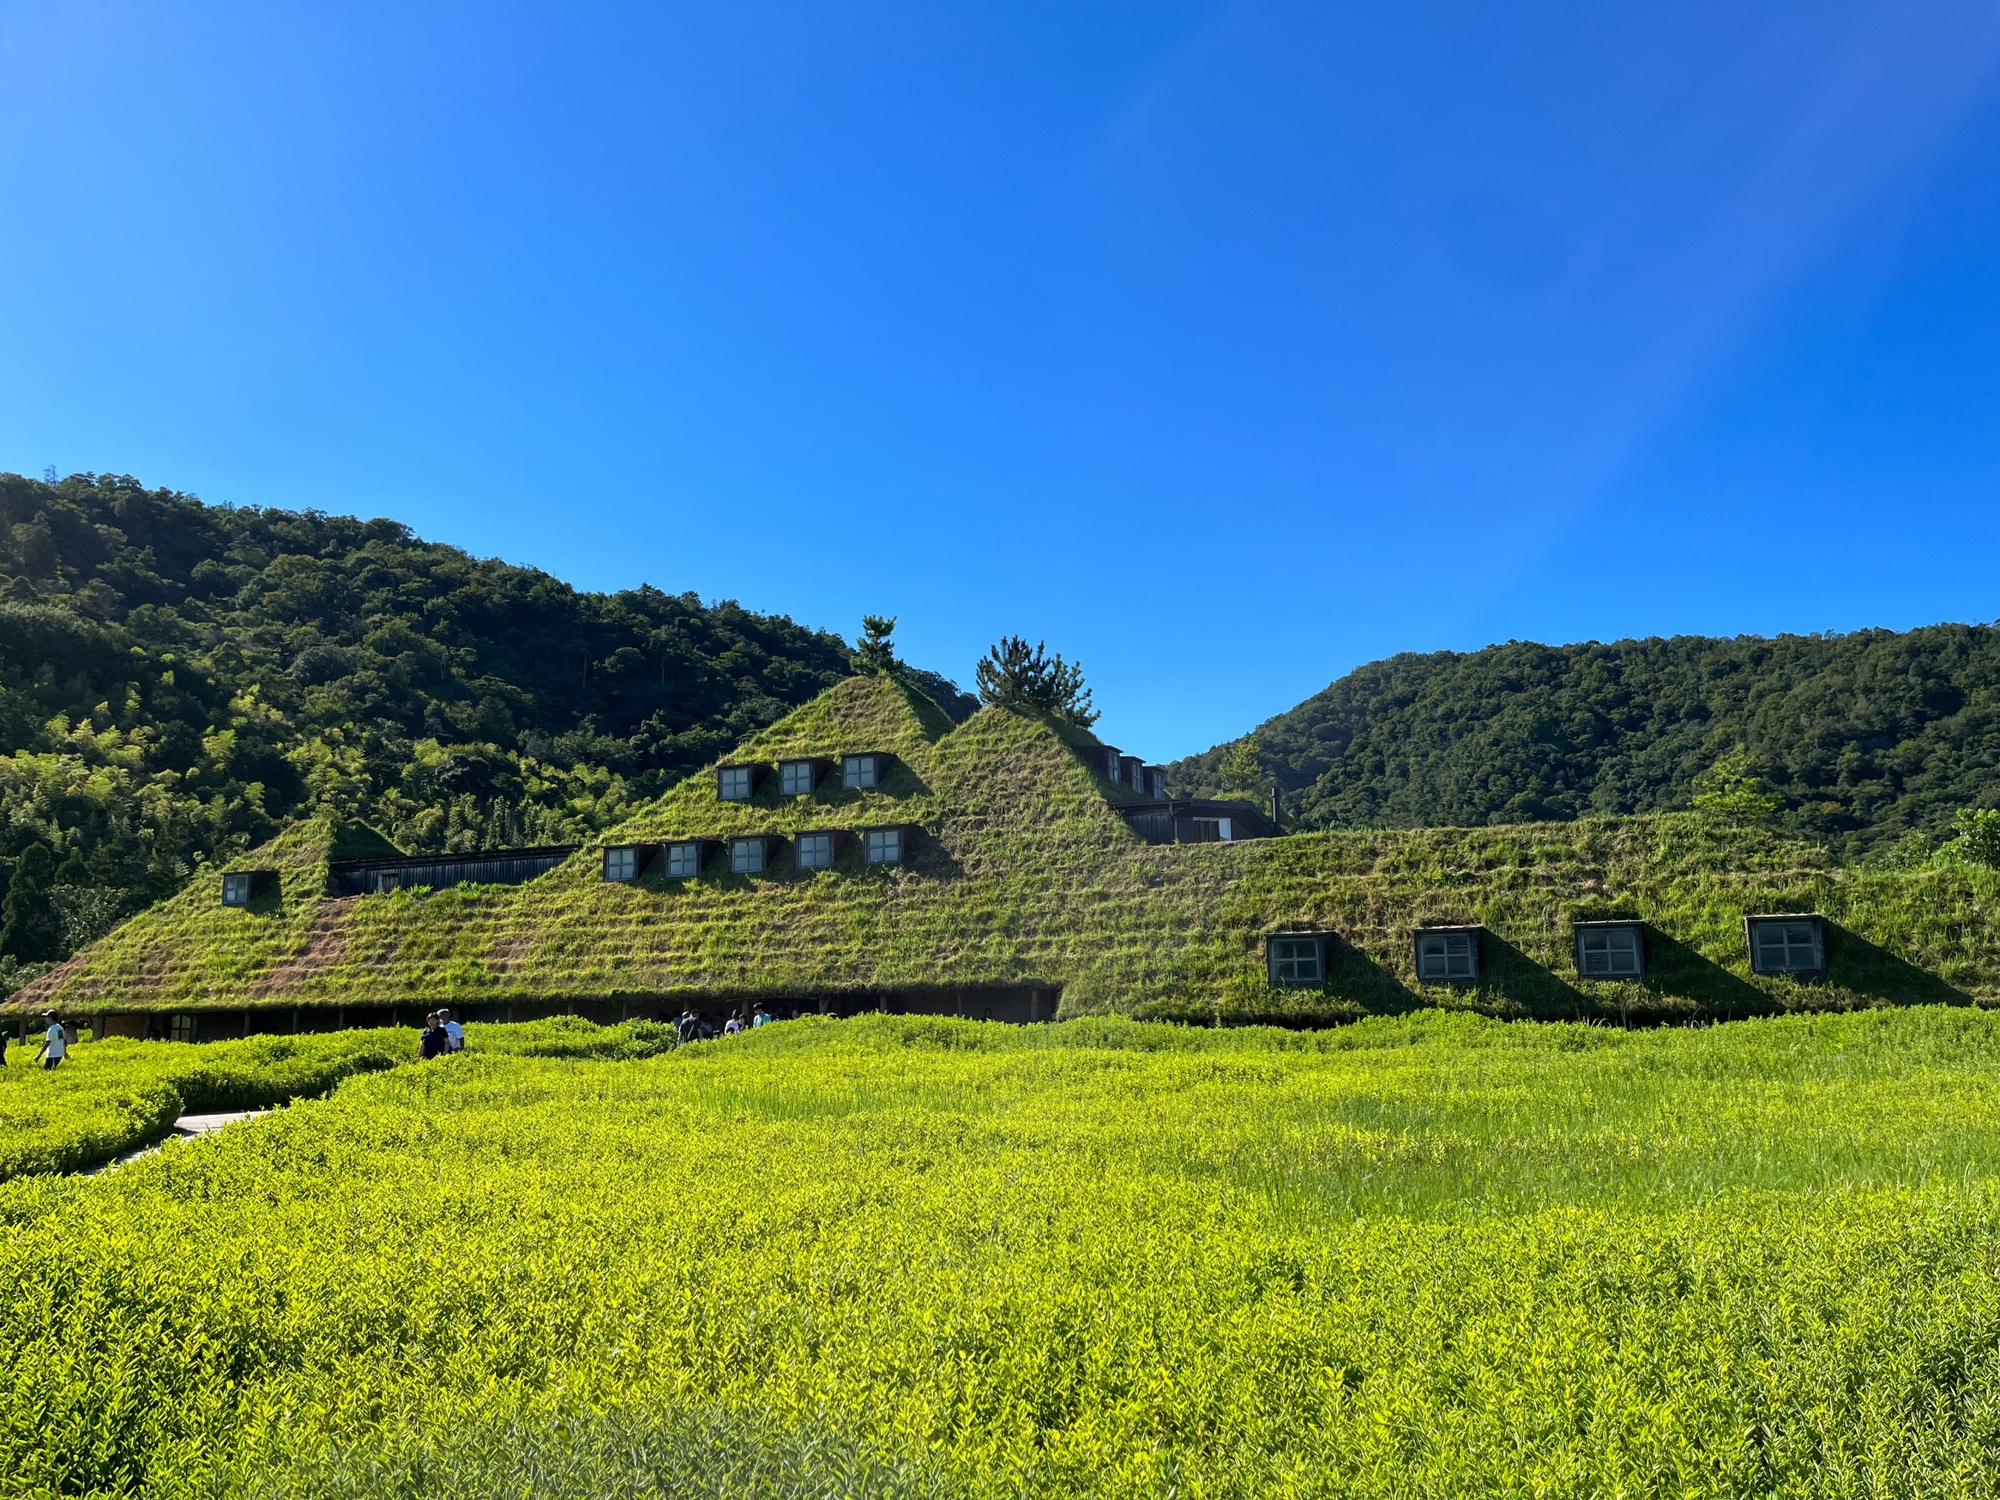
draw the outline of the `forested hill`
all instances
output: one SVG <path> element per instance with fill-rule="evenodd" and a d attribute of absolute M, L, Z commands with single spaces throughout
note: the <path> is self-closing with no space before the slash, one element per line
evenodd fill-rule
<path fill-rule="evenodd" d="M 849 649 L 840 637 L 776 617 L 648 588 L 606 595 L 578 591 L 548 575 L 417 540 L 402 524 L 277 510 L 219 508 L 124 478 L 80 475 L 54 485 L 0 474 L 0 969 L 62 957 L 120 916 L 178 887 L 202 861 L 257 843 L 308 810 L 367 819 L 409 850 L 572 839 L 604 824 L 848 673 Z M 957 713 L 966 703 L 940 678 L 922 683 Z"/>
<path fill-rule="evenodd" d="M 1249 789 L 1275 779 L 1301 826 L 1474 825 L 1687 807 L 1702 773 L 1733 753 L 1781 799 L 1774 821 L 1856 855 L 1918 830 L 1939 834 L 1960 807 L 2000 803 L 2000 632 L 1988 626 L 1940 625 L 1907 632 L 1867 631 L 1837 636 L 1648 639 L 1554 647 L 1516 642 L 1469 653 L 1406 654 L 1364 666 L 1240 740 L 1177 764 L 1176 790 Z"/>

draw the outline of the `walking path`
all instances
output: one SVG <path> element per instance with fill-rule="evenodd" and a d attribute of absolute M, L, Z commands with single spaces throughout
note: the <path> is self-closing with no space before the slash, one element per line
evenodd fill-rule
<path fill-rule="evenodd" d="M 192 1138 L 213 1132 L 235 1122 L 252 1120 L 269 1113 L 268 1108 L 234 1112 L 181 1115 L 175 1122 L 170 1133 L 160 1140 L 130 1151 L 101 1166 L 89 1170 L 83 1175 L 96 1175 L 157 1152 L 172 1141 Z"/>

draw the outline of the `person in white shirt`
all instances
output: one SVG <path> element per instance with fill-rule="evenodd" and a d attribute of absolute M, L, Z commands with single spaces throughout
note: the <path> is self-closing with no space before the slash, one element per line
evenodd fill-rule
<path fill-rule="evenodd" d="M 65 1027 L 52 1014 L 48 1017 L 49 1023 L 38 1059 L 42 1061 L 45 1070 L 54 1070 L 60 1065 L 67 1053 L 69 1043 Z"/>
<path fill-rule="evenodd" d="M 440 1010 L 440 1017 L 448 1038 L 448 1052 L 462 1052 L 465 1046 L 464 1031 L 462 1025 L 454 1019 L 448 1009 Z"/>

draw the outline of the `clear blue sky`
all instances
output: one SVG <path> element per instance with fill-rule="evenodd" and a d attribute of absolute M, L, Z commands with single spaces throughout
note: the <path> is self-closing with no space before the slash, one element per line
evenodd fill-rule
<path fill-rule="evenodd" d="M 1837 630 L 2000 616 L 2000 93 L 2000 9 L 1988 4 L 1082 4 L 142 6 L 0 2 L 0 469 L 123 472 L 221 501 L 394 516 L 423 534 L 597 587 L 692 589 L 852 634 L 863 611 L 898 614 L 905 657 L 965 680 L 988 641 L 1018 631 L 1083 660 L 1113 741 L 1162 759 L 1240 732 L 1361 662 L 1398 651 L 1650 634 Z"/>

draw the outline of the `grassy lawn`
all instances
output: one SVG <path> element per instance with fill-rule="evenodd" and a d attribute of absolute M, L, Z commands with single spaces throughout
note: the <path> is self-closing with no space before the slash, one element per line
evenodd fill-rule
<path fill-rule="evenodd" d="M 1640 1033 L 1431 1013 L 1312 1033 L 1195 1030 L 1098 1017 L 1034 1030 L 907 1017 L 795 1022 L 665 1055 L 650 1029 L 475 1028 L 472 1054 L 348 1080 L 330 1096 L 92 1179 L 25 1177 L 0 1187 L 7 1287 L 0 1299 L 0 1493 L 527 1495 L 1538 1495 L 1987 1494 L 2000 1450 L 2000 1015 L 1930 1006 Z"/>

